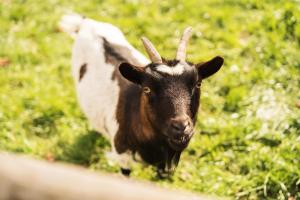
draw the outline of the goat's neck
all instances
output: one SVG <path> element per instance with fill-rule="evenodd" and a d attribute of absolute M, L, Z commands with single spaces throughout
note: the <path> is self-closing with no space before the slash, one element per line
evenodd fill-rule
<path fill-rule="evenodd" d="M 120 96 L 118 112 L 117 116 L 119 124 L 119 129 L 115 139 L 115 144 L 117 149 L 119 153 L 129 150 L 133 151 L 138 149 L 142 146 L 148 143 L 153 143 L 155 133 L 148 118 L 144 102 L 143 95 L 138 86 L 132 84 L 128 84 L 121 93 Z"/>
<path fill-rule="evenodd" d="M 142 140 L 147 142 L 147 141 L 149 142 L 157 140 L 158 130 L 156 130 L 154 125 L 150 118 L 151 113 L 147 108 L 148 101 L 146 97 L 141 94 L 140 97 L 140 108 L 139 117 L 141 124 L 141 130 L 140 130 L 143 137 Z"/>

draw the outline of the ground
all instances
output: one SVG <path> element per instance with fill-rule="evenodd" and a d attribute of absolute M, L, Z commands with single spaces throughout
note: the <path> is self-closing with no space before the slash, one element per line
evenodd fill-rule
<path fill-rule="evenodd" d="M 70 70 L 70 62 L 72 39 L 57 30 L 57 23 L 64 13 L 74 11 L 95 19 L 112 23 L 120 27 L 134 46 L 144 52 L 139 38 L 144 35 L 150 38 L 164 57 L 173 58 L 175 54 L 179 36 L 186 26 L 193 26 L 194 33 L 188 48 L 188 59 L 195 62 L 206 60 L 216 55 L 225 57 L 225 65 L 215 76 L 204 82 L 202 91 L 201 106 L 195 136 L 187 150 L 183 154 L 181 161 L 173 178 L 166 180 L 158 180 L 152 168 L 137 164 L 134 168 L 132 178 L 137 179 L 149 180 L 166 187 L 186 189 L 192 191 L 240 199 L 300 199 L 300 58 L 300 0 L 245 0 L 241 1 L 227 0 L 220 1 L 216 0 L 163 1 L 148 0 L 141 2 L 134 0 L 92 0 L 88 1 L 72 0 L 1 0 L 0 7 L 0 150 L 26 154 L 51 161 L 63 161 L 78 164 L 96 171 L 116 173 L 118 168 L 106 160 L 104 154 L 110 148 L 108 142 L 91 128 L 77 105 L 73 82 Z"/>

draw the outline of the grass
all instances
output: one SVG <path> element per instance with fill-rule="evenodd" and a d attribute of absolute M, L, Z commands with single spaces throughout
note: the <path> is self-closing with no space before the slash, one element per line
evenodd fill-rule
<path fill-rule="evenodd" d="M 117 167 L 107 161 L 104 154 L 110 147 L 108 142 L 90 128 L 77 103 L 70 71 L 70 58 L 72 39 L 57 30 L 57 22 L 64 13 L 71 10 L 98 20 L 110 22 L 120 27 L 134 46 L 143 51 L 139 38 L 144 34 L 153 41 L 163 56 L 171 58 L 174 56 L 179 36 L 184 28 L 189 25 L 194 27 L 194 34 L 188 49 L 189 59 L 196 62 L 208 59 L 216 55 L 223 55 L 226 61 L 223 70 L 203 84 L 202 103 L 197 126 L 197 132 L 188 149 L 184 152 L 175 176 L 169 180 L 156 180 L 153 168 L 136 164 L 132 177 L 136 179 L 150 180 L 166 187 L 179 188 L 238 199 L 300 199 L 300 80 L 300 1 L 268 0 L 264 1 L 250 0 L 237 1 L 231 0 L 205 0 L 201 1 L 191 0 L 182 3 L 178 0 L 166 1 L 106 0 L 74 1 L 60 0 L 1 0 L 0 5 L 0 58 L 9 60 L 11 64 L 0 67 L 0 150 L 28 154 L 34 157 L 49 160 L 64 161 L 81 165 L 96 171 L 117 173 Z"/>

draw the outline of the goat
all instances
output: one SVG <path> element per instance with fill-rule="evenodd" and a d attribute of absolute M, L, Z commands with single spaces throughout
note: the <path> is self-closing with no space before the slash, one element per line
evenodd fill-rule
<path fill-rule="evenodd" d="M 223 58 L 218 56 L 206 62 L 196 64 L 186 61 L 186 47 L 191 34 L 191 27 L 185 29 L 178 48 L 176 59 L 170 60 L 162 58 L 148 38 L 142 37 L 142 41 L 151 62 L 130 44 L 119 29 L 111 24 L 100 22 L 82 17 L 79 15 L 73 14 L 64 16 L 60 22 L 60 28 L 75 38 L 72 55 L 72 73 L 76 85 L 78 100 L 81 108 L 94 128 L 108 138 L 111 143 L 113 157 L 118 161 L 123 173 L 129 176 L 131 159 L 138 155 L 145 163 L 156 166 L 159 175 L 172 174 L 177 166 L 182 152 L 187 146 L 194 133 L 194 127 L 200 102 L 200 88 L 202 80 L 216 73 L 223 64 Z"/>

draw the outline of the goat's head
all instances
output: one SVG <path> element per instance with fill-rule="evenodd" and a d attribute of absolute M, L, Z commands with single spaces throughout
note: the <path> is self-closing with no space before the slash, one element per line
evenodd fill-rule
<path fill-rule="evenodd" d="M 191 28 L 187 28 L 184 32 L 178 48 L 176 59 L 172 60 L 166 60 L 162 58 L 149 40 L 143 37 L 142 41 L 149 56 L 152 62 L 144 67 L 135 66 L 129 63 L 122 63 L 119 68 L 123 77 L 132 82 L 141 86 L 141 104 L 144 115 L 156 133 L 167 141 L 171 148 L 177 151 L 182 151 L 188 144 L 194 132 L 194 125 L 196 118 L 196 114 L 199 106 L 200 88 L 202 80 L 216 73 L 221 67 L 224 59 L 218 56 L 206 62 L 195 64 L 186 61 L 186 45 L 191 33 Z"/>

